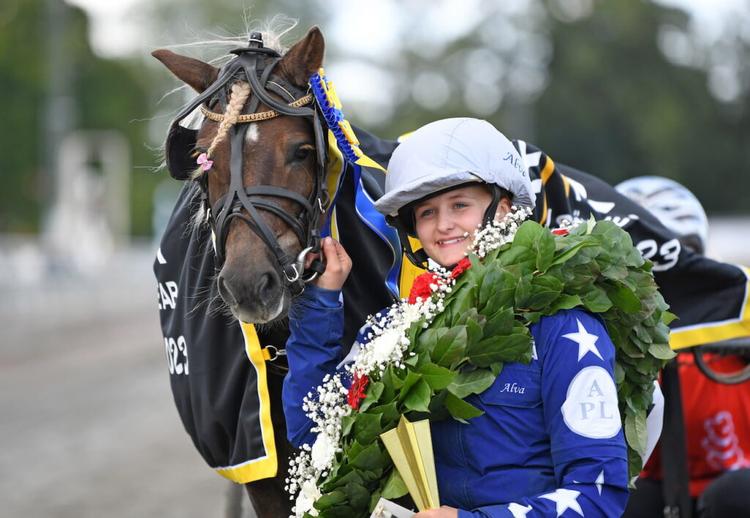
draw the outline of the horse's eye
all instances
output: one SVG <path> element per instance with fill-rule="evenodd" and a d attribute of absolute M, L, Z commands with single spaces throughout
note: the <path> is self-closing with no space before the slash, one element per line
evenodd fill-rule
<path fill-rule="evenodd" d="M 294 159 L 298 161 L 303 161 L 310 157 L 314 150 L 314 146 L 307 144 L 298 146 L 294 153 Z"/>

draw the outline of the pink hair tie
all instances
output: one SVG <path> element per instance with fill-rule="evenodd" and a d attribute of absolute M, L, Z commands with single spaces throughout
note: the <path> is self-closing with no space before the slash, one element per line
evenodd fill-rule
<path fill-rule="evenodd" d="M 208 171 L 213 166 L 213 161 L 209 159 L 206 152 L 200 154 L 197 158 L 197 163 L 202 171 Z"/>

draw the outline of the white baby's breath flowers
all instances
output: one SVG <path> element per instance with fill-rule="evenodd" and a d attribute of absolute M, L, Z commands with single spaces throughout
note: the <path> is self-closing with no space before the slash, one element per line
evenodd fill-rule
<path fill-rule="evenodd" d="M 422 327 L 427 328 L 436 316 L 444 310 L 444 300 L 451 292 L 455 282 L 449 270 L 434 263 L 429 267 L 436 280 L 429 286 L 433 294 L 425 299 L 419 298 L 412 305 L 405 299 L 400 300 L 381 312 L 369 318 L 365 326 L 368 330 L 353 362 L 345 367 L 345 373 L 325 376 L 321 385 L 304 398 L 302 408 L 314 424 L 311 431 L 318 434 L 313 446 L 303 445 L 298 454 L 291 459 L 285 488 L 295 502 L 292 517 L 301 518 L 306 513 L 312 516 L 319 515 L 313 504 L 321 495 L 318 485 L 333 469 L 337 453 L 341 452 L 342 419 L 353 412 L 347 401 L 348 390 L 342 383 L 341 375 L 377 378 L 382 376 L 386 368 L 392 365 L 398 369 L 404 368 L 404 359 L 415 354 L 409 350 L 409 330 L 414 323 L 422 321 Z M 511 242 L 519 226 L 531 213 L 531 209 L 514 207 L 501 221 L 493 221 L 476 232 L 470 250 L 481 258 L 506 243 Z"/>
<path fill-rule="evenodd" d="M 318 511 L 313 506 L 314 502 L 321 496 L 321 494 L 315 480 L 307 480 L 302 483 L 301 489 L 295 501 L 295 506 L 293 511 L 295 514 L 295 518 L 302 518 L 306 512 L 307 513 L 312 516 L 318 516 Z"/>
<path fill-rule="evenodd" d="M 532 209 L 525 207 L 518 207 L 514 205 L 511 207 L 511 211 L 500 220 L 493 220 L 482 228 L 477 229 L 471 250 L 480 258 L 484 258 L 488 253 L 513 240 L 515 234 L 522 223 L 533 213 Z"/>
<path fill-rule="evenodd" d="M 402 361 L 404 352 L 409 347 L 408 331 L 412 324 L 422 318 L 429 322 L 434 316 L 435 303 L 430 299 L 411 304 L 402 299 L 383 312 L 368 320 L 371 333 L 369 340 L 360 346 L 359 352 L 353 363 L 346 369 L 354 375 L 363 376 L 380 376 L 389 365 L 400 365 Z"/>

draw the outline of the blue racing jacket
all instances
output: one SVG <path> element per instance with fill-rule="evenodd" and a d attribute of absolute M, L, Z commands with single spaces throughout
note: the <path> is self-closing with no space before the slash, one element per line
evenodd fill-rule
<path fill-rule="evenodd" d="M 531 364 L 507 363 L 491 388 L 466 400 L 485 412 L 466 424 L 450 419 L 431 423 L 431 428 L 441 504 L 459 508 L 459 517 L 620 517 L 628 497 L 627 451 L 621 423 L 613 374 L 615 356 L 614 347 L 602 322 L 592 314 L 581 310 L 566 310 L 542 319 L 529 328 L 535 343 Z M 342 360 L 343 308 L 340 292 L 310 286 L 293 302 L 290 312 L 290 337 L 286 345 L 290 371 L 284 381 L 283 402 L 289 440 L 296 446 L 313 443 L 312 423 L 301 408 L 303 398 L 320 383 L 326 374 L 333 374 Z"/>

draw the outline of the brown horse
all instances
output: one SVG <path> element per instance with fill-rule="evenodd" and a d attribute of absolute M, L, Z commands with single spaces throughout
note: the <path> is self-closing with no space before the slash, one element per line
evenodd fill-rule
<path fill-rule="evenodd" d="M 263 47 L 259 33 L 254 34 L 247 49 L 237 49 L 234 68 L 217 68 L 207 63 L 165 50 L 152 52 L 174 75 L 198 92 L 200 98 L 187 112 L 200 106 L 206 116 L 194 140 L 188 139 L 190 161 L 185 162 L 179 155 L 186 151 L 169 149 L 184 146 L 180 127 L 173 126 L 167 141 L 167 163 L 173 176 L 182 179 L 190 178 L 201 185 L 203 211 L 211 223 L 216 259 L 218 292 L 234 316 L 241 321 L 259 324 L 278 321 L 286 315 L 291 299 L 316 272 L 303 270 L 310 261 L 305 256 L 318 249 L 320 220 L 328 198 L 324 181 L 324 141 L 316 127 L 320 125 L 315 108 L 309 108 L 308 79 L 321 67 L 324 53 L 324 40 L 318 28 L 313 28 L 282 57 Z M 278 477 L 247 484 L 247 489 L 258 516 L 288 516 L 291 504 L 282 487 L 291 448 L 285 440 L 285 426 L 280 404 L 271 405 L 280 464 Z M 281 376 L 270 376 L 269 387 L 272 401 L 280 402 Z M 265 335 L 270 343 L 284 343 L 287 331 L 279 325 L 275 336 L 273 330 Z"/>

